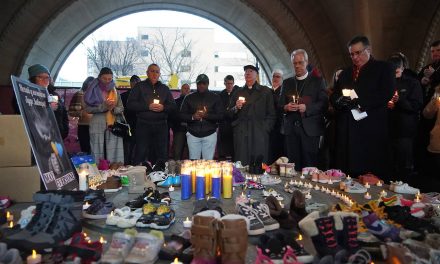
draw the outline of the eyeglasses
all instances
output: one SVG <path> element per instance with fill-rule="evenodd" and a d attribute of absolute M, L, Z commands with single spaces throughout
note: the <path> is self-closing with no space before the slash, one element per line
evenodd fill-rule
<path fill-rule="evenodd" d="M 35 77 L 41 80 L 50 80 L 50 76 L 37 76 Z"/>
<path fill-rule="evenodd" d="M 350 52 L 349 54 L 351 58 L 352 56 L 352 58 L 356 56 L 358 56 L 363 53 L 366 49 L 365 47 L 364 49 L 358 51 Z"/>

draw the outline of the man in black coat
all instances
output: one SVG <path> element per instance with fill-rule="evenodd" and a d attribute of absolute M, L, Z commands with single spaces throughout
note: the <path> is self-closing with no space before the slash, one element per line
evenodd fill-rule
<path fill-rule="evenodd" d="M 136 144 L 134 161 L 134 165 L 138 165 L 145 161 L 150 161 L 155 164 L 156 161 L 165 162 L 168 158 L 168 154 L 167 147 L 169 130 L 167 121 L 169 113 L 173 113 L 176 109 L 176 105 L 168 86 L 159 81 L 160 73 L 160 67 L 156 64 L 149 64 L 147 71 L 148 79 L 137 83 L 130 93 L 127 104 L 128 110 L 136 112 L 137 117 L 136 134 Z M 152 159 L 150 149 L 155 156 L 156 160 Z"/>
<path fill-rule="evenodd" d="M 269 134 L 273 127 L 276 118 L 272 92 L 268 87 L 260 85 L 257 81 L 258 68 L 252 65 L 246 65 L 244 68 L 245 85 L 239 88 L 233 96 L 228 112 L 229 116 L 233 119 L 232 123 L 234 140 L 234 161 L 241 161 L 243 165 L 250 165 L 254 167 L 261 168 L 261 162 L 267 162 L 268 154 Z"/>
<path fill-rule="evenodd" d="M 270 133 L 269 150 L 269 156 L 268 163 L 271 164 L 275 162 L 279 157 L 285 156 L 284 145 L 284 136 L 281 134 L 282 114 L 278 107 L 279 103 L 280 95 L 282 89 L 283 77 L 283 71 L 279 69 L 275 69 L 272 73 L 272 89 L 274 104 L 276 111 L 276 119 L 274 127 Z"/>
<path fill-rule="evenodd" d="M 217 147 L 218 155 L 220 160 L 232 160 L 234 155 L 233 156 L 234 151 L 233 146 L 233 133 L 231 124 L 232 120 L 226 116 L 219 124 L 218 137 L 218 149 Z M 231 75 L 227 75 L 224 80 L 225 89 L 221 91 L 220 96 L 225 112 L 227 111 L 229 106 L 231 102 L 231 99 L 233 95 L 239 87 L 234 85 L 234 77 Z"/>
<path fill-rule="evenodd" d="M 201 157 L 206 160 L 212 160 L 214 156 L 217 139 L 217 132 L 218 123 L 223 119 L 224 111 L 220 97 L 216 94 L 208 90 L 209 82 L 208 76 L 204 74 L 200 74 L 196 79 L 197 91 L 185 97 L 180 110 L 180 119 L 188 124 L 188 133 L 186 133 L 190 159 L 200 159 Z"/>
<path fill-rule="evenodd" d="M 353 65 L 343 70 L 340 75 L 331 98 L 331 102 L 335 109 L 336 121 L 336 166 L 353 176 L 371 172 L 385 179 L 389 179 L 389 169 L 388 155 L 389 151 L 388 132 L 387 103 L 392 97 L 395 87 L 395 75 L 392 66 L 388 63 L 372 59 L 370 44 L 368 38 L 364 36 L 356 36 L 348 44 L 348 49 Z M 351 93 L 351 95 L 343 96 L 343 89 Z"/>
<path fill-rule="evenodd" d="M 290 162 L 295 162 L 295 169 L 299 171 L 303 168 L 312 166 L 315 167 L 318 165 L 318 154 L 320 137 L 324 134 L 325 127 L 324 114 L 328 106 L 328 101 L 325 83 L 321 77 L 313 76 L 307 72 L 308 58 L 307 51 L 299 49 L 292 52 L 291 59 L 295 72 L 295 76 L 287 79 L 283 83 L 280 96 L 279 107 L 284 114 L 284 119 L 283 130 L 287 155 Z"/>
<path fill-rule="evenodd" d="M 404 64 L 401 58 L 393 55 L 388 61 L 392 64 L 395 69 L 396 81 L 396 90 L 392 98 L 388 103 L 389 113 L 390 141 L 392 142 L 393 154 L 393 166 L 394 180 L 401 180 L 408 182 L 413 171 L 414 163 L 413 161 L 414 157 L 413 146 L 414 138 L 417 132 L 419 114 L 423 103 L 422 92 L 419 81 L 403 74 L 404 70 Z"/>

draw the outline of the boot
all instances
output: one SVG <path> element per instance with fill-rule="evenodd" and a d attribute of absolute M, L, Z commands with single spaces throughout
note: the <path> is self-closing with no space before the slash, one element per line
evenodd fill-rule
<path fill-rule="evenodd" d="M 244 216 L 233 214 L 229 214 L 229 215 L 222 217 L 219 223 L 219 227 L 218 242 L 220 247 L 221 257 L 221 263 L 226 264 L 244 264 L 246 259 L 246 253 L 248 245 L 247 220 Z"/>
<path fill-rule="evenodd" d="M 300 191 L 295 189 L 292 195 L 290 206 L 290 210 L 289 212 L 292 218 L 298 223 L 304 218 L 307 214 L 305 207 L 305 198 L 304 194 Z"/>
<path fill-rule="evenodd" d="M 52 195 L 49 203 L 50 203 L 52 207 L 51 214 L 47 222 L 45 222 L 43 228 L 37 232 L 32 234 L 32 236 L 21 242 L 21 248 L 28 250 L 36 249 L 37 250 L 42 250 L 48 248 L 52 248 L 60 242 L 64 241 L 71 237 L 75 233 L 82 231 L 81 219 L 82 213 L 82 208 L 84 197 L 84 191 L 49 191 Z"/>
<path fill-rule="evenodd" d="M 266 199 L 266 204 L 268 205 L 270 212 L 271 217 L 272 217 L 280 223 L 280 228 L 285 229 L 296 229 L 298 228 L 298 224 L 291 216 L 287 211 L 283 209 L 277 199 L 273 196 L 268 196 Z"/>
<path fill-rule="evenodd" d="M 217 227 L 218 219 L 220 219 L 220 214 L 216 211 L 212 210 L 208 210 L 199 213 L 193 216 L 193 221 L 191 229 L 191 241 L 193 249 L 193 257 L 192 264 L 216 264 L 217 248 Z"/>

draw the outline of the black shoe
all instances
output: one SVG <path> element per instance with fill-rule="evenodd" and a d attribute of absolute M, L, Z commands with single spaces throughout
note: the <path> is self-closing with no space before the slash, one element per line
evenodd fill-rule
<path fill-rule="evenodd" d="M 170 205 L 171 203 L 171 199 L 169 193 L 170 192 L 165 192 L 161 193 L 157 190 L 154 190 L 152 194 L 147 197 L 147 200 L 152 203 L 158 203 L 156 204 L 163 203 Z"/>
<path fill-rule="evenodd" d="M 107 201 L 106 200 L 105 193 L 103 189 L 98 190 L 94 190 L 90 189 L 86 191 L 84 198 L 84 203 L 87 202 L 92 205 L 95 200 L 100 200 L 103 202 Z"/>
<path fill-rule="evenodd" d="M 438 233 L 440 230 L 429 221 L 424 219 L 419 218 L 412 216 L 409 207 L 399 206 L 385 206 L 384 212 L 387 214 L 388 218 L 403 226 L 405 228 L 422 234 L 429 233 Z"/>
<path fill-rule="evenodd" d="M 282 244 L 289 246 L 292 248 L 294 253 L 297 258 L 297 261 L 301 263 L 309 263 L 313 262 L 314 258 L 314 256 L 309 253 L 304 249 L 302 245 L 298 244 L 296 241 L 296 237 L 291 236 L 289 237 L 279 232 L 275 234 L 275 237 L 282 242 Z"/>
<path fill-rule="evenodd" d="M 126 206 L 130 207 L 132 210 L 140 208 L 145 204 L 148 203 L 148 200 L 150 196 L 154 195 L 155 191 L 150 187 L 141 195 L 130 201 L 126 203 Z"/>

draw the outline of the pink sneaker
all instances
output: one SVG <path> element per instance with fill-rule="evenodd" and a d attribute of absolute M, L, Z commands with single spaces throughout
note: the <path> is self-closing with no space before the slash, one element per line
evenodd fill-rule
<path fill-rule="evenodd" d="M 329 176 L 332 181 L 335 182 L 340 182 L 342 178 L 344 178 L 346 175 L 341 170 L 337 169 L 330 169 L 325 172 L 327 176 Z"/>

